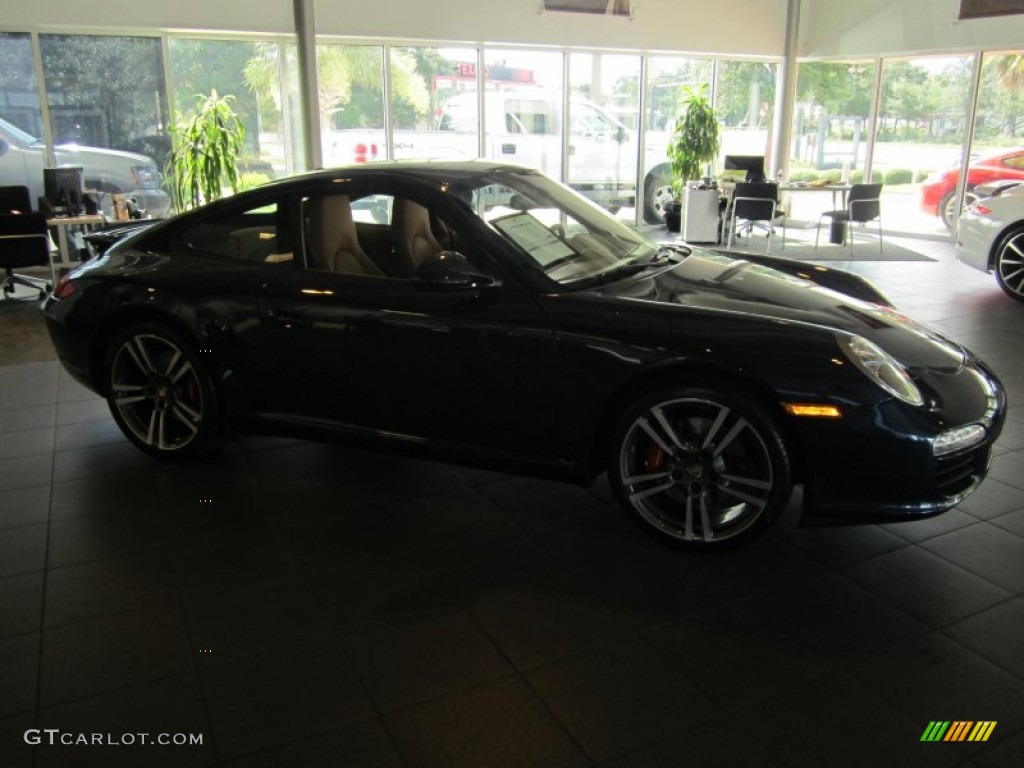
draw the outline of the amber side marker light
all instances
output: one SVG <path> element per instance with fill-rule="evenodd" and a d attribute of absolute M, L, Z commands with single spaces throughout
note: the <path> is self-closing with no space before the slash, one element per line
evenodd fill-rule
<path fill-rule="evenodd" d="M 840 409 L 833 405 L 829 405 L 805 403 L 783 403 L 783 407 L 790 415 L 804 417 L 831 418 L 841 418 L 842 414 Z"/>

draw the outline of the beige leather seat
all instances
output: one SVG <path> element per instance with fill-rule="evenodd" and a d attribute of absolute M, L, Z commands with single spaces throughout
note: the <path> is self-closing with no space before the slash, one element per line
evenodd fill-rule
<path fill-rule="evenodd" d="M 392 216 L 392 225 L 395 235 L 395 245 L 397 257 L 397 268 L 403 277 L 410 277 L 423 260 L 444 250 L 431 231 L 429 211 L 424 207 L 404 198 L 395 198 Z"/>
<path fill-rule="evenodd" d="M 308 255 L 310 268 L 340 273 L 383 276 L 382 272 L 363 251 L 359 244 L 349 198 L 345 195 L 327 195 L 307 200 L 308 230 Z"/>

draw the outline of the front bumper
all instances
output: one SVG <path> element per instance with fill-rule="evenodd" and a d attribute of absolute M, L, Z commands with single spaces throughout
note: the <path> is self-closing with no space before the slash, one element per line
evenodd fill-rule
<path fill-rule="evenodd" d="M 878 522 L 916 519 L 935 515 L 956 506 L 976 489 L 989 471 L 993 446 L 1001 431 L 1007 409 L 1006 392 L 994 374 L 977 361 L 969 363 L 970 372 L 988 388 L 985 405 L 966 418 L 961 411 L 955 421 L 946 414 L 935 414 L 933 423 L 940 425 L 931 430 L 907 428 L 911 424 L 919 425 L 925 420 L 901 403 L 890 401 L 877 405 L 845 409 L 841 421 L 810 421 L 799 428 L 804 474 L 804 518 L 809 522 Z M 984 427 L 984 437 L 976 444 L 936 457 L 933 444 L 935 436 L 972 423 Z"/>

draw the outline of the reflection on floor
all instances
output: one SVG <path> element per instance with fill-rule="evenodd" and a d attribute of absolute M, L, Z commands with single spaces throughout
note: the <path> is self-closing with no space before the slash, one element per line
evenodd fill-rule
<path fill-rule="evenodd" d="M 196 466 L 157 465 L 129 446 L 114 427 L 103 403 L 70 381 L 51 359 L 33 307 L 0 303 L 0 675 L 0 749 L 4 766 L 468 766 L 894 766 L 927 765 L 1018 766 L 1024 763 L 1024 415 L 1024 362 L 1019 339 L 1024 307 L 1003 296 L 991 279 L 953 261 L 947 246 L 930 245 L 933 262 L 851 262 L 905 310 L 975 348 L 1000 372 L 1014 404 L 987 484 L 963 506 L 933 520 L 901 525 L 806 529 L 796 526 L 796 502 L 769 535 L 747 549 L 712 558 L 681 555 L 646 538 L 612 509 L 604 483 L 584 489 L 296 441 L 246 439 Z M 77 734 L 202 734 L 196 746 L 115 746 L 25 744 L 26 729 L 56 729 Z M 920 743 L 930 720 L 997 720 L 988 743 Z"/>

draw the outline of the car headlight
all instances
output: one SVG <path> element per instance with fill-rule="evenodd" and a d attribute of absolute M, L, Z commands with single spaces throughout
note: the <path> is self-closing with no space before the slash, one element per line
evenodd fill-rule
<path fill-rule="evenodd" d="M 837 336 L 837 341 L 844 354 L 858 369 L 885 391 L 899 399 L 912 405 L 919 406 L 923 404 L 924 400 L 919 390 L 902 365 L 877 345 L 861 336 Z"/>

